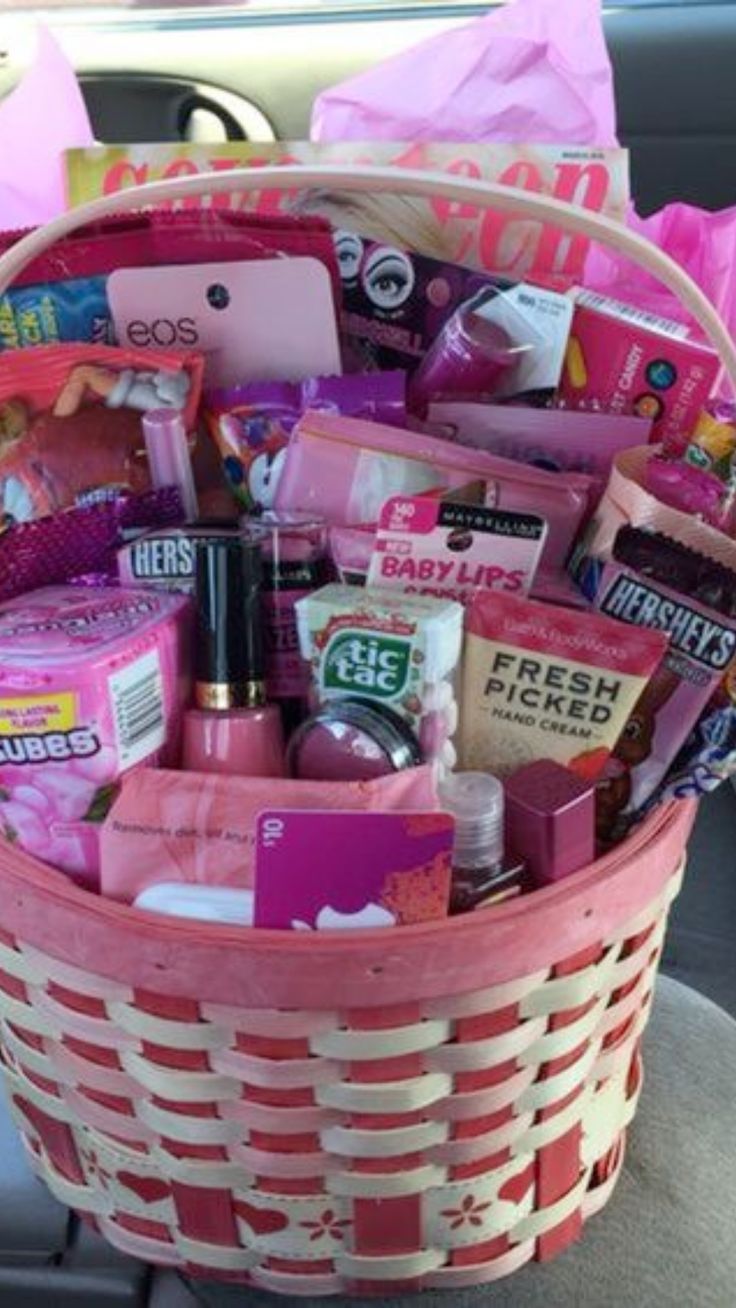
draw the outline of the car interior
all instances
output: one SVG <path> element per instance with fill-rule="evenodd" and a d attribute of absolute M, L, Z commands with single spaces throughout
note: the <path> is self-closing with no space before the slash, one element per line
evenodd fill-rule
<path fill-rule="evenodd" d="M 34 23 L 41 14 L 77 69 L 97 141 L 108 143 L 298 139 L 308 136 L 311 107 L 318 92 L 426 38 L 488 11 L 488 4 L 423 0 L 275 0 L 222 4 L 32 4 L 0 4 L 0 97 L 14 86 L 30 57 Z M 728 784 L 702 804 L 683 889 L 674 909 L 663 960 L 664 980 L 657 1041 L 651 1072 L 652 1088 L 683 1078 L 668 1120 L 644 1102 L 643 1117 L 657 1133 L 681 1133 L 686 1115 L 700 1112 L 701 1133 L 692 1155 L 692 1189 L 652 1199 L 662 1178 L 660 1158 L 644 1153 L 637 1174 L 621 1184 L 652 1239 L 652 1249 L 668 1249 L 665 1221 L 684 1221 L 688 1237 L 673 1239 L 671 1275 L 655 1285 L 643 1260 L 631 1266 L 621 1252 L 631 1214 L 612 1212 L 607 1236 L 598 1228 L 563 1272 L 551 1268 L 547 1282 L 522 1281 L 447 1298 L 447 1304 L 485 1305 L 572 1304 L 593 1308 L 615 1302 L 661 1308 L 684 1304 L 722 1308 L 733 1302 L 732 1282 L 701 1280 L 715 1262 L 704 1229 L 716 1208 L 733 1224 L 733 1216 L 716 1162 L 719 1145 L 708 1104 L 734 1112 L 736 985 L 736 792 Z M 618 0 L 605 9 L 605 28 L 615 73 L 621 142 L 630 148 L 633 199 L 644 216 L 677 199 L 715 210 L 736 203 L 736 2 Z M 254 1308 L 272 1301 L 256 1291 L 191 1282 L 166 1269 L 155 1271 L 111 1249 L 34 1180 L 9 1118 L 0 1108 L 0 1303 L 10 1308 L 107 1308 L 107 1304 L 171 1308 L 238 1303 Z M 695 1035 L 689 1054 L 677 1063 L 678 1040 L 685 1027 Z M 707 1097 L 700 1081 L 703 1068 L 715 1079 Z M 688 1001 L 667 988 L 677 981 L 688 987 Z M 700 1215 L 694 1206 L 707 1198 L 709 1213 Z M 722 1172 L 736 1174 L 732 1157 Z"/>

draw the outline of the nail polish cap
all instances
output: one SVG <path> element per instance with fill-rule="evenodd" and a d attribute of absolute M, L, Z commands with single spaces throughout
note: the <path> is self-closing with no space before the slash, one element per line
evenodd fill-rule
<path fill-rule="evenodd" d="M 196 539 L 196 588 L 195 681 L 199 684 L 243 687 L 252 682 L 262 682 L 264 677 L 264 658 L 260 604 L 261 554 L 258 543 L 244 541 L 240 536 L 222 534 Z"/>

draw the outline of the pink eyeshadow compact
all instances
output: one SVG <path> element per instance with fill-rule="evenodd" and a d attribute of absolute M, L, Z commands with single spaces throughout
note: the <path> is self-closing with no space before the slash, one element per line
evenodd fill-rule
<path fill-rule="evenodd" d="M 416 738 L 404 721 L 391 711 L 366 701 L 346 699 L 324 707 L 302 723 L 291 739 L 288 754 L 288 765 L 291 776 L 304 780 L 347 781 L 369 780 L 418 765 L 422 762 L 422 754 Z"/>

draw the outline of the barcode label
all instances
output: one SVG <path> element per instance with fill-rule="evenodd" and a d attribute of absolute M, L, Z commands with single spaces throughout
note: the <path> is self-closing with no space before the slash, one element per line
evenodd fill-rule
<path fill-rule="evenodd" d="M 590 291 L 579 291 L 576 296 L 576 304 L 597 310 L 610 316 L 634 323 L 642 327 L 667 336 L 673 339 L 686 340 L 690 335 L 687 327 L 633 306 L 616 301 Z"/>
<path fill-rule="evenodd" d="M 165 741 L 165 722 L 162 678 L 158 652 L 152 651 L 137 660 L 123 671 L 109 677 L 109 684 L 121 770 L 134 766 L 161 748 Z"/>

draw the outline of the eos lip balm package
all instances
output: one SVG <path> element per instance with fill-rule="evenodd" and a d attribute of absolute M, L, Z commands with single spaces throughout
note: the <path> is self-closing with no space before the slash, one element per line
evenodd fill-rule
<path fill-rule="evenodd" d="M 5 838 L 73 876 L 90 889 L 97 887 L 99 825 L 110 805 L 119 776 L 140 764 L 176 755 L 180 711 L 186 688 L 181 661 L 188 603 L 186 598 L 152 591 L 55 587 L 34 592 L 0 607 L 0 824 Z"/>

